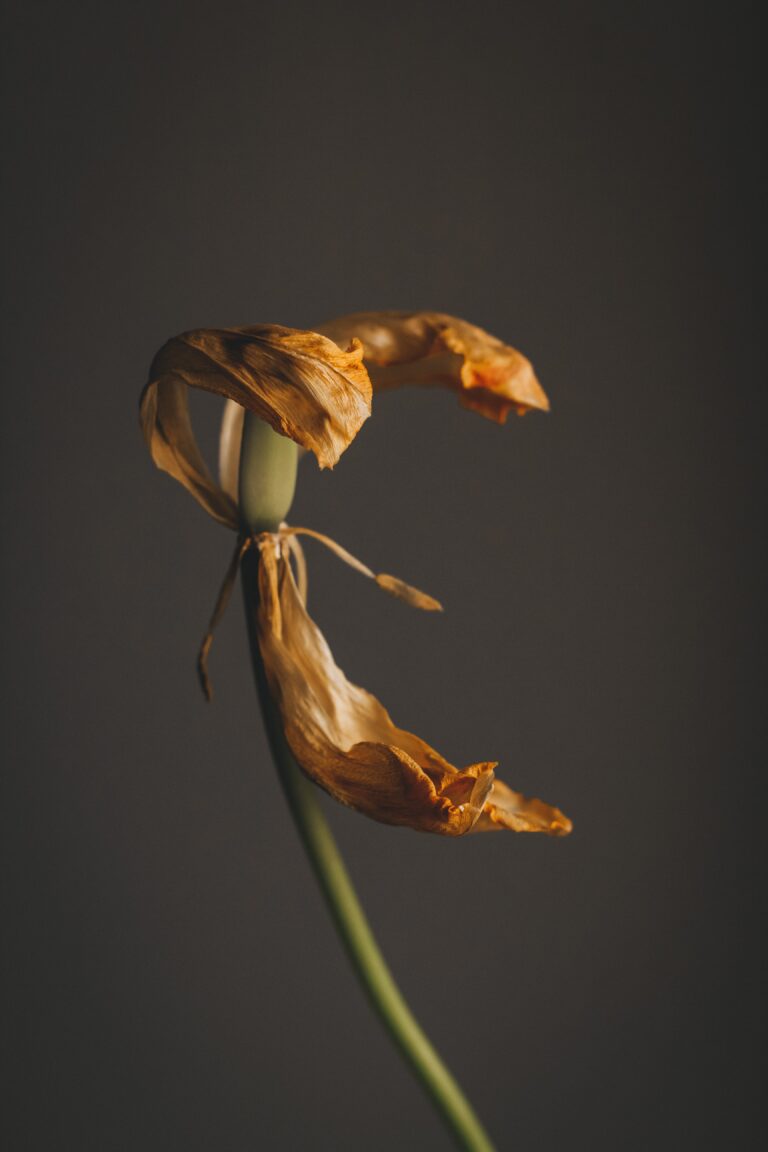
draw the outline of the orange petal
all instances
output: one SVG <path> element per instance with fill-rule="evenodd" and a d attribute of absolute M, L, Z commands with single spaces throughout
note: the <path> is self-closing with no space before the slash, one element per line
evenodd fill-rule
<path fill-rule="evenodd" d="M 572 822 L 560 810 L 534 798 L 528 798 L 514 791 L 501 781 L 496 779 L 484 806 L 482 814 L 474 827 L 475 831 L 495 830 L 504 828 L 519 831 L 544 832 L 554 836 L 568 835 L 572 829 Z"/>
<path fill-rule="evenodd" d="M 345 352 L 324 335 L 272 325 L 257 325 L 243 328 L 190 331 L 172 339 L 156 355 L 141 400 L 140 413 L 143 432 L 155 463 L 180 481 L 217 520 L 232 526 L 237 525 L 233 478 L 224 466 L 221 487 L 215 483 L 201 456 L 190 426 L 186 387 L 208 390 L 257 413 L 277 431 L 315 453 L 321 467 L 333 466 L 370 413 L 371 383 L 362 361 L 362 345 L 352 339 Z M 229 409 L 228 452 L 237 432 L 237 420 Z"/>
<path fill-rule="evenodd" d="M 286 548 L 277 535 L 265 534 L 257 538 L 261 554 L 259 574 L 260 598 L 258 621 L 259 642 L 270 689 L 280 711 L 287 740 L 301 769 L 335 799 L 381 822 L 449 835 L 464 834 L 479 822 L 494 783 L 493 763 L 481 762 L 459 771 L 416 735 L 397 728 L 377 698 L 349 682 L 334 661 L 325 638 L 308 615 L 294 580 Z"/>
<path fill-rule="evenodd" d="M 521 414 L 530 409 L 548 410 L 549 402 L 534 373 L 531 363 L 519 352 L 478 327 L 458 318 L 434 312 L 372 312 L 345 316 L 318 326 L 318 330 L 340 344 L 355 337 L 362 342 L 365 362 L 376 390 L 407 385 L 436 385 L 448 387 L 459 393 L 462 404 L 502 424 L 512 408 Z"/>

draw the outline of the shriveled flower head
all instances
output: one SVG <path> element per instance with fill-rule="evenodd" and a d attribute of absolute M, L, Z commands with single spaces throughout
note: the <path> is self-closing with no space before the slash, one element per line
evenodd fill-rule
<path fill-rule="evenodd" d="M 302 771 L 338 800 L 382 822 L 451 835 L 502 828 L 562 835 L 571 831 L 571 822 L 555 808 L 512 791 L 494 776 L 495 763 L 481 762 L 459 770 L 418 737 L 397 727 L 376 697 L 349 682 L 334 661 L 327 642 L 306 610 L 306 566 L 298 535 L 312 535 L 385 590 L 420 609 L 439 610 L 439 603 L 393 576 L 374 573 L 337 544 L 316 532 L 283 524 L 275 531 L 252 532 L 238 510 L 238 464 L 245 409 L 255 413 L 277 432 L 315 454 L 321 467 L 333 466 L 371 412 L 372 391 L 407 384 L 438 385 L 455 391 L 465 406 L 503 424 L 510 410 L 548 409 L 548 402 L 529 361 L 514 349 L 467 322 L 437 313 L 383 312 L 341 317 L 309 333 L 274 325 L 192 331 L 171 339 L 155 357 L 141 401 L 141 425 L 154 462 L 184 485 L 212 517 L 238 531 L 238 542 L 200 655 L 203 686 L 209 692 L 206 662 L 212 631 L 226 605 L 244 551 L 257 547 L 260 556 L 258 640 L 270 690 L 281 714 L 286 739 Z M 226 398 L 220 442 L 219 483 L 213 479 L 194 439 L 187 403 L 187 387 L 201 388 Z"/>

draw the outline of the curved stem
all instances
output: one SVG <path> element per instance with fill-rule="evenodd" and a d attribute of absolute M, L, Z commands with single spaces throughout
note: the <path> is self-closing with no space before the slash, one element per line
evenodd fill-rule
<path fill-rule="evenodd" d="M 459 1146 L 469 1152 L 493 1152 L 493 1147 L 468 1101 L 415 1019 L 397 986 L 380 952 L 320 806 L 316 788 L 299 769 L 286 742 L 278 710 L 271 697 L 259 648 L 257 631 L 259 551 L 252 549 L 243 557 L 242 577 L 252 661 L 261 708 L 275 765 L 296 826 L 344 946 L 372 1005 L 450 1128 Z"/>

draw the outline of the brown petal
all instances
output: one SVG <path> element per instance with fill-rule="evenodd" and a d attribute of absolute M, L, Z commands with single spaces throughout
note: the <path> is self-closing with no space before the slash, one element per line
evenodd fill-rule
<path fill-rule="evenodd" d="M 336 664 L 325 639 L 307 613 L 296 586 L 288 558 L 278 536 L 266 534 L 257 538 L 261 553 L 260 571 L 259 644 L 272 694 L 280 710 L 286 738 L 302 770 L 337 800 L 381 822 L 449 835 L 466 833 L 479 821 L 494 781 L 493 764 L 482 762 L 459 771 L 417 736 L 396 727 L 377 698 L 349 682 Z M 538 831 L 532 821 L 528 823 L 519 826 Z"/>
<path fill-rule="evenodd" d="M 150 369 L 150 379 L 142 395 L 140 411 L 142 428 L 155 463 L 180 481 L 217 520 L 234 527 L 237 523 L 232 477 L 226 473 L 221 487 L 215 483 L 200 454 L 190 425 L 186 387 L 197 387 L 217 394 L 257 413 L 278 431 L 315 453 L 321 467 L 333 466 L 370 413 L 371 384 L 362 360 L 362 345 L 353 339 L 345 352 L 324 335 L 272 325 L 258 325 L 234 329 L 193 330 L 171 339 L 157 354 Z"/>
<path fill-rule="evenodd" d="M 549 402 L 535 375 L 531 364 L 523 355 L 480 328 L 460 319 L 434 312 L 371 312 L 342 317 L 318 326 L 318 330 L 340 344 L 354 337 L 363 343 L 365 362 L 376 390 L 407 385 L 442 385 L 458 391 L 462 404 L 502 424 L 512 408 L 521 414 L 532 408 L 548 410 Z"/>

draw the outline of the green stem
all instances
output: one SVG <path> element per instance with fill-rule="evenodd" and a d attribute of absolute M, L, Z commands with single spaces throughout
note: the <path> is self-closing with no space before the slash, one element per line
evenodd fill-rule
<path fill-rule="evenodd" d="M 316 788 L 299 769 L 286 742 L 278 710 L 271 697 L 259 649 L 256 624 L 258 605 L 258 553 L 252 549 L 243 557 L 242 576 L 252 662 L 262 712 L 272 754 L 292 816 L 344 946 L 373 1007 L 452 1131 L 459 1146 L 469 1152 L 493 1152 L 493 1147 L 468 1101 L 412 1014 L 389 970 L 375 940 L 320 805 Z"/>
<path fill-rule="evenodd" d="M 271 751 L 292 816 L 343 944 L 372 1005 L 454 1135 L 459 1146 L 469 1152 L 493 1152 L 493 1147 L 465 1096 L 413 1016 L 393 978 L 378 947 L 318 801 L 318 791 L 296 764 L 285 738 L 279 711 L 271 696 L 258 642 L 259 552 L 253 547 L 242 558 L 242 579 L 250 648 L 256 685 Z M 275 531 L 290 507 L 296 468 L 295 446 L 247 412 L 242 443 L 240 470 L 240 507 L 247 531 Z"/>

